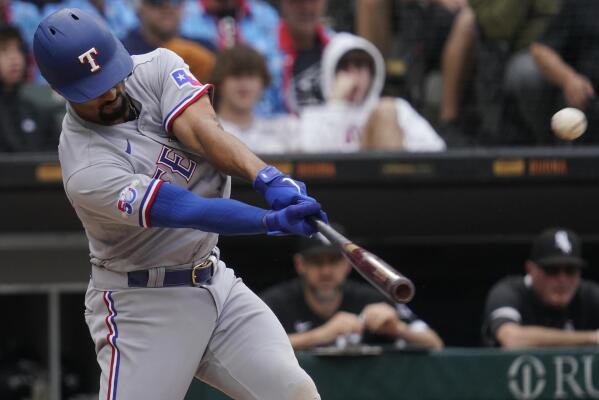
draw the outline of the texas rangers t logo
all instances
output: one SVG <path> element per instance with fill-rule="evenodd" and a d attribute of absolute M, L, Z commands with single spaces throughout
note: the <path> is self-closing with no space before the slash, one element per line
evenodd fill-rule
<path fill-rule="evenodd" d="M 89 63 L 91 67 L 90 71 L 95 72 L 101 68 L 101 67 L 93 56 L 98 54 L 98 52 L 95 48 L 94 46 L 87 51 L 80 55 L 79 56 L 78 58 L 81 64 Z"/>

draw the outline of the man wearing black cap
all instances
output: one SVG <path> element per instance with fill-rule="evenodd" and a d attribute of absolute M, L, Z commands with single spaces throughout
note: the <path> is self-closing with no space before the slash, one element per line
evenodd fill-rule
<path fill-rule="evenodd" d="M 549 229 L 541 233 L 533 243 L 530 259 L 525 262 L 526 276 L 522 277 L 507 277 L 493 287 L 488 296 L 485 311 L 486 318 L 483 327 L 483 339 L 486 344 L 510 348 L 557 346 L 586 346 L 599 345 L 599 284 L 581 279 L 581 269 L 587 266 L 581 255 L 581 241 L 574 232 L 563 229 Z"/>
<path fill-rule="evenodd" d="M 422 321 L 405 305 L 396 305 L 389 302 L 377 291 L 369 286 L 346 279 L 351 270 L 351 265 L 334 246 L 318 233 L 311 238 L 305 238 L 300 241 L 294 263 L 299 279 L 277 285 L 264 292 L 262 297 L 279 319 L 289 336 L 293 349 L 298 350 L 318 346 L 335 344 L 339 347 L 363 342 L 368 343 L 396 343 L 401 346 L 406 344 L 428 348 L 439 349 L 444 345 L 439 336 Z"/>

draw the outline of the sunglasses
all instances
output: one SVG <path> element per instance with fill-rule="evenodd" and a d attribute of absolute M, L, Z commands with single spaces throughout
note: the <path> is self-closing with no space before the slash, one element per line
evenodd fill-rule
<path fill-rule="evenodd" d="M 562 273 L 563 273 L 569 276 L 574 276 L 580 272 L 580 269 L 576 266 L 545 266 L 547 267 L 542 267 L 543 270 L 546 275 L 551 276 L 556 276 Z"/>

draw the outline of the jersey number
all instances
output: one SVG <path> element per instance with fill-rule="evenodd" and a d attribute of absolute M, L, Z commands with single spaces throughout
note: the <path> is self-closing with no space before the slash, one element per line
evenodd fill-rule
<path fill-rule="evenodd" d="M 153 178 L 157 179 L 161 178 L 167 171 L 167 169 L 175 173 L 180 175 L 189 182 L 197 166 L 196 162 L 179 154 L 172 149 L 165 146 L 164 145 L 157 161 L 157 167 L 155 172 Z"/>

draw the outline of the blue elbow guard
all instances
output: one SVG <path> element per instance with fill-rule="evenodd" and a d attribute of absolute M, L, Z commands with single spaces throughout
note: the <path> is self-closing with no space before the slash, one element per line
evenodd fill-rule
<path fill-rule="evenodd" d="M 267 229 L 263 223 L 264 217 L 267 211 L 235 200 L 218 198 L 203 198 L 173 184 L 162 184 L 159 189 L 150 212 L 150 226 L 170 228 L 192 228 L 208 232 L 213 232 L 225 235 L 235 235 L 265 233 Z"/>

